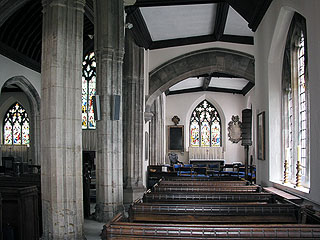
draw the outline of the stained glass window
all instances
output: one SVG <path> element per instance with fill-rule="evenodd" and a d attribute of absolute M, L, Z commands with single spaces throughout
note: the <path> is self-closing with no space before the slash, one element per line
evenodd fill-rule
<path fill-rule="evenodd" d="M 190 146 L 195 147 L 217 147 L 221 146 L 221 122 L 220 117 L 217 111 L 213 105 L 206 100 L 205 100 L 196 107 L 192 113 L 190 121 Z"/>
<path fill-rule="evenodd" d="M 96 62 L 94 52 L 92 52 L 85 56 L 82 67 L 82 129 L 95 129 L 96 127 L 96 122 L 94 119 L 93 98 L 91 97 L 95 96 L 96 92 Z"/>
<path fill-rule="evenodd" d="M 4 123 L 4 144 L 7 145 L 26 145 L 30 143 L 30 128 L 28 115 L 26 111 L 23 107 L 23 106 L 18 103 L 16 103 L 10 107 L 5 116 Z"/>

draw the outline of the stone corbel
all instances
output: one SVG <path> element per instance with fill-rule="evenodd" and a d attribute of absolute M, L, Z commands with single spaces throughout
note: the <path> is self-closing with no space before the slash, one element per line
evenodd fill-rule
<path fill-rule="evenodd" d="M 124 0 L 124 6 L 130 6 L 135 4 L 136 0 Z"/>
<path fill-rule="evenodd" d="M 152 119 L 154 115 L 152 112 L 146 112 L 148 111 L 144 112 L 144 116 L 145 122 L 146 123 L 152 120 Z"/>

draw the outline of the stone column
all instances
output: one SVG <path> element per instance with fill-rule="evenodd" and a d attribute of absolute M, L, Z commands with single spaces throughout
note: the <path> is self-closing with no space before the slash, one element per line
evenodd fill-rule
<path fill-rule="evenodd" d="M 153 113 L 153 116 L 150 123 L 150 165 L 160 165 L 165 163 L 164 148 L 164 123 L 163 104 L 163 100 L 162 96 L 159 96 L 154 102 L 151 108 L 151 112 Z"/>
<path fill-rule="evenodd" d="M 143 134 L 144 118 L 143 114 L 144 104 L 144 50 L 136 45 L 133 38 L 130 30 L 126 30 L 125 43 L 124 68 L 123 71 L 124 75 L 123 86 L 123 135 L 124 143 L 123 141 L 124 153 L 124 204 L 129 204 L 133 201 L 142 196 L 144 191 L 143 180 Z"/>
<path fill-rule="evenodd" d="M 83 239 L 83 201 L 82 178 L 82 166 L 81 91 L 81 71 L 83 55 L 83 19 L 85 0 L 42 0 L 43 8 L 42 58 L 41 71 L 42 82 L 41 111 L 41 180 L 43 219 L 43 239 Z"/>
<path fill-rule="evenodd" d="M 97 122 L 97 133 L 98 138 L 97 143 L 96 184 L 97 193 L 96 212 L 96 220 L 105 222 L 109 220 L 118 212 L 123 210 L 123 150 L 122 141 L 123 137 L 122 122 L 122 104 L 118 105 L 114 104 L 114 99 L 118 97 L 122 98 L 122 70 L 124 50 L 124 13 L 123 0 L 94 0 L 95 26 L 95 50 L 97 65 L 97 95 L 100 95 L 101 115 L 101 120 Z M 115 118 L 113 113 L 117 109 L 120 113 L 119 118 Z"/>

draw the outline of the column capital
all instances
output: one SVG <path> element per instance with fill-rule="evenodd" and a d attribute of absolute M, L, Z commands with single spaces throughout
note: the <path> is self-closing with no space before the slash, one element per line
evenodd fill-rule
<path fill-rule="evenodd" d="M 66 0 L 42 0 L 42 4 L 43 8 L 50 6 L 57 6 L 66 7 L 71 3 L 75 8 L 76 9 L 81 11 L 84 12 L 84 7 L 86 3 L 86 0 L 72 0 L 74 1 Z"/>
<path fill-rule="evenodd" d="M 122 48 L 122 50 L 116 50 L 112 48 L 101 48 L 103 49 L 95 50 L 95 55 L 96 53 L 97 58 L 101 58 L 102 61 L 113 61 L 111 60 L 119 61 L 123 62 L 123 59 L 125 52 Z"/>

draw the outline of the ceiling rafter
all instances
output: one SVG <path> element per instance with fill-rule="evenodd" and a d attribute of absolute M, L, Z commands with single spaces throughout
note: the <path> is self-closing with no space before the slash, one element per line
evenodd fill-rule
<path fill-rule="evenodd" d="M 137 44 L 138 45 L 143 47 L 148 50 L 151 46 L 153 42 L 145 21 L 139 8 L 135 6 L 131 6 L 126 8 L 127 17 L 126 19 L 127 23 L 130 23 L 134 26 L 131 30 L 133 34 L 133 36 Z"/>
<path fill-rule="evenodd" d="M 212 79 L 211 74 L 210 76 L 204 77 L 202 89 L 205 91 L 208 89 L 211 81 L 211 77 Z"/>
<path fill-rule="evenodd" d="M 173 95 L 181 94 L 190 93 L 205 91 L 201 88 L 203 87 L 197 87 L 195 88 L 191 88 L 179 90 L 165 92 L 166 96 Z M 238 94 L 243 94 L 242 90 L 232 89 L 226 88 L 208 87 L 206 91 L 215 92 L 229 93 Z"/>
<path fill-rule="evenodd" d="M 230 5 L 224 2 L 222 3 L 218 3 L 217 5 L 217 9 L 215 22 L 214 35 L 216 40 L 220 40 L 224 33 L 226 23 L 228 14 L 229 6 Z"/>

